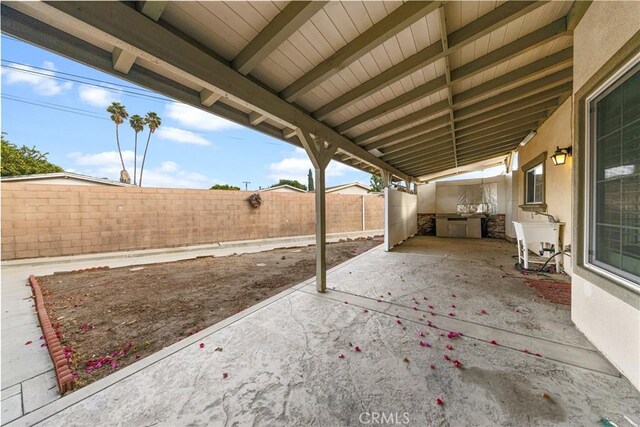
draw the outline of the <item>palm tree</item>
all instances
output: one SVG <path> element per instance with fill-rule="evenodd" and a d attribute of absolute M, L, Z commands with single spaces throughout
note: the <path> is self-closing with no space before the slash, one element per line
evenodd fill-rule
<path fill-rule="evenodd" d="M 138 185 L 136 181 L 137 177 L 136 173 L 137 171 L 137 137 L 139 132 L 143 131 L 145 123 L 145 120 L 140 116 L 134 113 L 131 117 L 129 122 L 135 133 L 134 144 L 134 185 Z"/>
<path fill-rule="evenodd" d="M 161 118 L 154 112 L 148 112 L 145 117 L 145 122 L 148 126 L 149 130 L 148 138 L 147 139 L 143 157 L 141 168 L 139 186 L 142 187 L 142 181 L 143 171 L 147 154 L 147 152 L 150 140 L 151 134 L 153 134 L 157 128 L 161 126 Z"/>
<path fill-rule="evenodd" d="M 115 123 L 116 129 L 116 141 L 119 154 L 121 162 L 122 169 L 121 174 L 120 181 L 126 183 L 128 174 L 126 171 L 121 148 L 119 140 L 119 125 L 123 123 L 125 119 L 127 119 L 129 115 L 124 106 L 118 102 L 112 102 L 112 104 L 105 110 L 111 114 L 111 120 Z"/>

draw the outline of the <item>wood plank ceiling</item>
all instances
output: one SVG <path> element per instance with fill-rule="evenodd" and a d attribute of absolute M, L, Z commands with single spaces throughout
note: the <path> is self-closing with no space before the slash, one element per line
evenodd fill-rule
<path fill-rule="evenodd" d="M 572 30 L 584 7 L 583 2 L 499 1 L 430 2 L 371 1 L 257 2 L 185 2 L 136 2 L 126 14 L 143 14 L 154 21 L 153 25 L 169 31 L 238 73 L 250 84 L 256 84 L 297 110 L 314 129 L 305 129 L 318 137 L 341 141 L 335 159 L 367 171 L 386 169 L 402 179 L 413 179 L 510 153 L 572 93 Z M 203 79 L 170 67 L 152 50 L 116 34 L 92 21 L 102 14 L 123 12 L 109 6 L 90 12 L 69 3 L 30 5 L 8 2 L 3 7 L 3 30 L 41 45 L 47 43 L 10 24 L 16 19 L 9 8 L 113 53 L 113 67 L 134 81 L 139 66 L 199 93 L 198 106 L 299 145 L 286 108 L 269 109 L 251 99 L 244 99 L 229 87 L 203 85 Z M 122 52 L 114 37 L 135 47 L 126 57 Z M 70 27 L 74 19 L 84 22 L 88 29 Z M 73 52 L 59 52 L 74 57 Z"/>

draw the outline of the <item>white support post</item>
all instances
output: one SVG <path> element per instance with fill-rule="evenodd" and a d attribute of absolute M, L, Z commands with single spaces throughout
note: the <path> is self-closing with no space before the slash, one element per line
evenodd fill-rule
<path fill-rule="evenodd" d="M 388 171 L 384 170 L 381 171 L 382 184 L 383 188 L 388 188 L 390 185 L 390 181 L 391 179 L 390 174 Z"/>
<path fill-rule="evenodd" d="M 322 293 L 326 291 L 326 286 L 327 282 L 326 275 L 326 224 L 325 171 L 327 166 L 336 152 L 337 146 L 331 144 L 326 147 L 324 141 L 319 141 L 313 137 L 306 131 L 302 129 L 296 129 L 296 133 L 315 168 L 315 194 L 316 216 L 316 288 L 318 292 Z"/>
<path fill-rule="evenodd" d="M 316 288 L 318 292 L 322 293 L 326 291 L 326 223 L 325 172 L 325 168 L 315 168 L 315 193 L 316 215 Z"/>

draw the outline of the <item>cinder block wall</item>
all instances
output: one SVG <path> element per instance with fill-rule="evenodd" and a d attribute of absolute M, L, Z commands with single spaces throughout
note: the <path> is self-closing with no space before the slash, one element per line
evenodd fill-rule
<path fill-rule="evenodd" d="M 293 194 L 277 192 L 260 192 L 263 202 L 259 209 L 252 209 L 245 200 L 252 192 L 111 187 L 103 186 L 73 186 L 6 183 L 1 185 L 2 201 L 2 260 L 184 246 L 230 241 L 308 235 L 315 233 L 315 203 L 313 194 Z M 329 233 L 355 231 L 362 230 L 362 196 L 350 195 L 327 195 L 327 224 Z M 370 230 L 383 228 L 383 197 L 366 196 L 365 201 L 366 228 Z"/>

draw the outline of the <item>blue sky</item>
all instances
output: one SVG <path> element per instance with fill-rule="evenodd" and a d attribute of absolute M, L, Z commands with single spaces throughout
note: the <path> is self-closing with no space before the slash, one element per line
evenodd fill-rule
<path fill-rule="evenodd" d="M 151 110 L 162 118 L 162 126 L 152 137 L 146 162 L 143 183 L 145 187 L 207 188 L 216 183 L 227 183 L 244 188 L 243 181 L 250 181 L 249 189 L 270 186 L 281 178 L 297 179 L 306 184 L 306 176 L 311 164 L 301 149 L 172 100 L 60 56 L 3 35 L 2 40 L 2 131 L 7 132 L 9 141 L 18 145 L 29 145 L 49 154 L 49 160 L 69 171 L 117 180 L 121 168 L 116 146 L 114 125 L 104 108 L 114 100 L 125 105 L 129 113 L 143 116 Z M 368 184 L 371 175 L 333 161 L 327 171 L 327 186 L 357 181 Z M 133 130 L 128 126 L 121 126 L 121 141 L 128 170 L 133 178 Z M 142 156 L 147 130 L 139 138 L 138 157 Z M 108 83 L 93 82 L 98 86 L 83 84 L 85 78 L 101 80 Z"/>

